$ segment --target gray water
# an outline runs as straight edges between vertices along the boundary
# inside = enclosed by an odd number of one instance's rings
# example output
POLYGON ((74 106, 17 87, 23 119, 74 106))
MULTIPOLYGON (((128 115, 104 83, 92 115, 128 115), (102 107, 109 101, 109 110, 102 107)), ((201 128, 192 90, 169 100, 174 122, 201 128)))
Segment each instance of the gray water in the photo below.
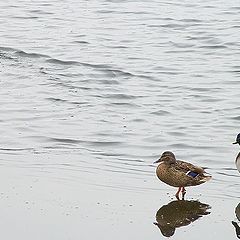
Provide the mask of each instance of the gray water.
POLYGON ((172 150, 178 158, 207 168, 213 179, 205 184, 187 189, 186 206, 191 210, 189 216, 168 223, 178 227, 165 231, 165 235, 173 235, 170 239, 237 239, 233 223, 239 224, 239 176, 234 163, 239 147, 231 144, 239 131, 240 109, 239 103, 240 95, 240 66, 239 62, 240 34, 240 6, 239 1, 194 1, 180 0, 166 1, 112 0, 88 1, 78 0, 58 1, 54 0, 16 1, 0 1, 0 98, 1 107, 0 120, 1 137, 0 142, 0 214, 1 236, 5 239, 120 239, 162 239, 164 234, 158 228, 159 216, 171 216, 175 202, 174 196, 176 189, 166 185, 156 178, 154 162, 164 150, 172 150), (192 204, 198 207, 194 213, 192 204))

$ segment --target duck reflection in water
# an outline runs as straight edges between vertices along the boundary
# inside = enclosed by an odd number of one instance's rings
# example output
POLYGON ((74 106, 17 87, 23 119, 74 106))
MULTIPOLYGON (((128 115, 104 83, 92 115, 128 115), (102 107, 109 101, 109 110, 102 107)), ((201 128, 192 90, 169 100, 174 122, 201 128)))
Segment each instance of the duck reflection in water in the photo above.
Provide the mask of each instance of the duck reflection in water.
POLYGON ((184 226, 188 225, 204 215, 207 215, 211 213, 208 211, 211 207, 207 204, 202 203, 198 201, 176 200, 175 200, 166 205, 163 206, 157 211, 156 216, 156 222, 154 224, 158 226, 163 236, 168 237, 174 235, 175 231, 175 229, 184 226))
MULTIPOLYGON (((237 222, 233 221, 232 222, 233 226, 234 225, 237 237, 240 239, 240 227, 237 222)), ((236 208, 235 211, 236 216, 238 221, 240 222, 240 203, 239 203, 236 208)))

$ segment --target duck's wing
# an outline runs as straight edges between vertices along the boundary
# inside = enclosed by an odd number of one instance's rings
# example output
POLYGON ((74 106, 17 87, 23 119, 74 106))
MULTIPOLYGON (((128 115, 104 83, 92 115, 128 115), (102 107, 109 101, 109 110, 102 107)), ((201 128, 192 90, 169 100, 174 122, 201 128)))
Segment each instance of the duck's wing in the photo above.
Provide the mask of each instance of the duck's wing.
POLYGON ((204 169, 202 167, 196 166, 190 163, 178 160, 177 160, 175 164, 175 169, 186 173, 190 172, 189 173, 193 172, 191 173, 196 173, 198 176, 198 174, 202 174, 204 173, 204 169))

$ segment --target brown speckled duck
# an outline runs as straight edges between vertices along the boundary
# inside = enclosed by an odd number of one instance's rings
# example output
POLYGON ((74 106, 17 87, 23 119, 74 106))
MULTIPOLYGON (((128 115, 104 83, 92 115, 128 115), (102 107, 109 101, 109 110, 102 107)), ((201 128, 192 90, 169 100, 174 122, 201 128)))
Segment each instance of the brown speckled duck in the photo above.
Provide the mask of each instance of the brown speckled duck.
POLYGON ((178 191, 175 195, 178 200, 179 198, 180 191, 182 193, 182 197, 184 200, 184 196, 186 192, 185 187, 199 185, 211 179, 211 176, 204 175, 206 174, 206 173, 202 167, 195 166, 190 163, 184 162, 185 161, 176 160, 175 156, 172 152, 168 151, 166 151, 161 155, 160 159, 155 162, 155 163, 159 163, 159 164, 156 170, 157 177, 162 181, 167 184, 174 187, 178 187, 178 191))

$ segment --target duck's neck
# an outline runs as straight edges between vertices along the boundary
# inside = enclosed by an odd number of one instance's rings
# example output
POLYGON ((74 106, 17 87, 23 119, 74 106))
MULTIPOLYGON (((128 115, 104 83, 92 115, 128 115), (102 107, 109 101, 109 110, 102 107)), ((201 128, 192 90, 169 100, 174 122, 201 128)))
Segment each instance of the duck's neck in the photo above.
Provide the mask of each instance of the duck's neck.
POLYGON ((167 157, 164 159, 164 163, 170 165, 176 163, 176 159, 171 157, 167 157))

